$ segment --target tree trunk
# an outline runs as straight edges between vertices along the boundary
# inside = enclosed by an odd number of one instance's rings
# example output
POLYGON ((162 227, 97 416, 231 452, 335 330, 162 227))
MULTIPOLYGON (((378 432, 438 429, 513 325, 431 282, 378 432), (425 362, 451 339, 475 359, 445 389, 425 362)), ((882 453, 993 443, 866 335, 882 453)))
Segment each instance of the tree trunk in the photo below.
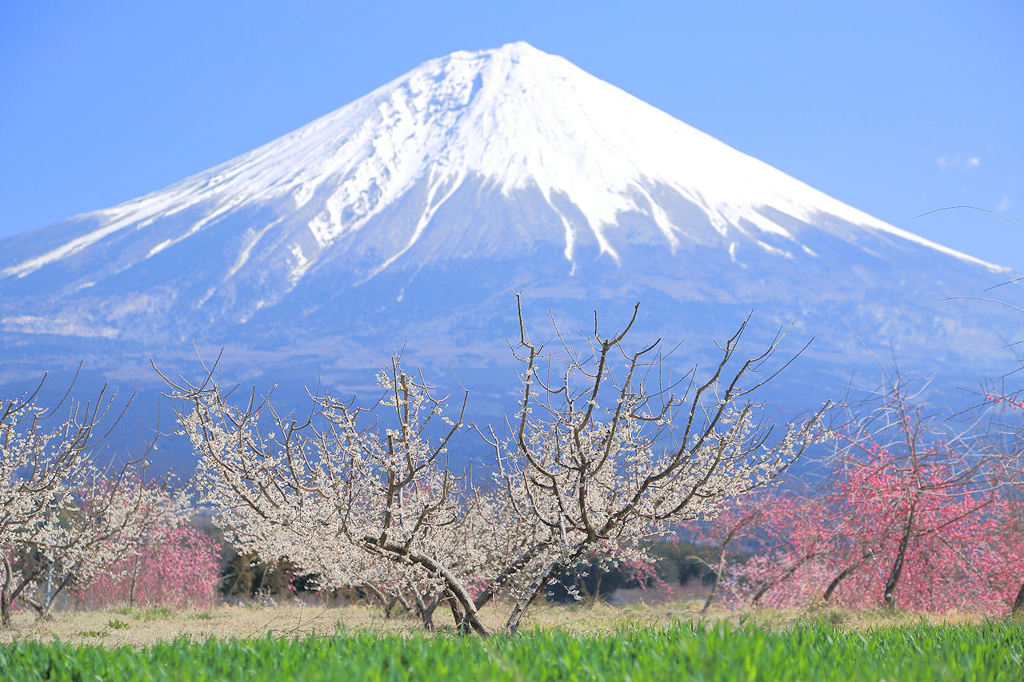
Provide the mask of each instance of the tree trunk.
POLYGON ((530 587, 525 595, 516 602, 515 606, 506 623, 506 630, 509 635, 514 635, 517 631, 528 607, 532 604, 536 597, 547 585, 549 578, 543 577, 537 579, 530 587))
POLYGON ((134 564, 130 586, 128 603, 129 607, 134 607, 136 602, 136 596, 137 582, 141 567, 141 555, 137 556, 134 564))
POLYGON ((580 600, 586 603, 591 603, 591 595, 587 586, 585 579, 577 579, 576 583, 578 587, 579 597, 580 595, 580 600))
POLYGON ((846 568, 837 575, 829 584, 823 595, 823 601, 828 602, 835 591, 843 580, 853 573, 861 564, 855 564, 846 568))
POLYGON ((714 574, 714 579, 710 591, 700 612, 701 614, 705 614, 709 609, 715 596, 724 572, 726 555, 726 550, 724 544, 720 553, 718 566, 714 574))
MULTIPOLYGON (((13 583, 13 567, 5 556, 2 561, 4 570, 4 578, 3 583, 0 587, 0 626, 5 628, 11 626, 11 617, 10 613, 13 603, 41 572, 46 564, 37 566, 29 576, 23 576, 21 581, 16 587, 13 583)), ((33 606, 43 616, 45 610, 32 600, 25 597, 26 602, 33 606)))
POLYGON ((23 595, 22 600, 35 610, 39 619, 47 621, 52 620, 52 614, 49 606, 45 603, 40 603, 29 597, 23 595))
POLYGON ((56 599, 71 582, 74 577, 78 564, 67 572, 57 587, 47 594, 43 603, 38 605, 30 601, 28 602, 37 610, 39 618, 43 620, 50 620, 52 617, 52 608, 56 599))
POLYGON ((915 513, 915 505, 912 504, 899 544, 897 554, 884 588, 883 599, 887 608, 891 610, 895 608, 896 602, 896 597, 895 593, 902 571, 906 554, 913 529, 913 525, 915 513))
POLYGON ((385 615, 389 617, 389 612, 388 604, 394 602, 394 599, 389 601, 386 595, 381 591, 371 584, 365 582, 362 587, 378 600, 385 609, 385 615))
MULTIPOLYGON (((711 590, 700 612, 702 614, 706 613, 709 609, 715 596, 723 575, 724 575, 725 564, 728 548, 734 537, 741 529, 753 522, 760 516, 757 512, 746 516, 730 530, 722 541, 718 566, 715 572, 711 590)), ((690 558, 696 558, 710 568, 710 566, 699 557, 693 556, 690 558)))
POLYGON ((436 629, 433 620, 433 615, 440 604, 444 601, 443 598, 437 598, 426 605, 426 613, 429 620, 430 625, 430 629, 436 629))
POLYGON ((433 609, 428 607, 425 603, 419 591, 414 585, 410 583, 411 588, 414 599, 417 612, 426 630, 432 632, 436 630, 432 619, 433 609))
POLYGON ((1015 616, 1023 612, 1024 612, 1024 584, 1023 582, 1013 603, 1011 610, 1011 615, 1015 616))
POLYGON ((766 583, 756 592, 752 599, 752 605, 757 606, 760 600, 769 590, 783 582, 792 576, 800 567, 813 558, 818 553, 814 552, 803 557, 795 564, 786 571, 777 579, 766 583))
POLYGON ((510 579, 531 561, 536 555, 551 543, 545 542, 540 542, 532 546, 525 551, 513 562, 506 567, 503 571, 474 601, 475 608, 479 610, 490 601, 498 590, 510 579))
POLYGON ((600 588, 604 572, 599 566, 595 569, 597 572, 594 589, 591 598, 590 605, 593 606, 597 604, 600 599, 600 588))
POLYGON ((51 564, 48 568, 46 574, 46 580, 44 592, 44 600, 49 600, 51 595, 53 591, 53 565, 51 564))
POLYGON ((850 576, 868 560, 874 555, 873 549, 863 552, 861 561, 851 565, 844 569, 831 581, 823 595, 823 601, 828 602, 835 591, 843 580, 850 576))
POLYGON ((268 565, 264 565, 263 570, 260 575, 260 577, 256 592, 256 598, 262 600, 264 597, 263 593, 264 587, 265 579, 270 569, 268 565))
POLYGON ((448 604, 453 617, 456 630, 460 635, 467 635, 471 633, 470 627, 466 621, 465 616, 460 607, 457 598, 449 590, 443 598, 448 604))
POLYGON ((491 633, 479 618, 477 609, 474 602, 465 586, 444 566, 425 555, 411 551, 406 547, 394 543, 378 544, 376 538, 368 537, 363 540, 370 546, 405 558, 421 566, 445 582, 448 590, 456 596, 465 614, 465 618, 474 631, 486 638, 491 633))
POLYGON ((11 627, 11 617, 10 613, 12 598, 12 577, 13 570, 6 556, 2 558, 4 571, 3 583, 0 587, 0 627, 5 628, 11 627))
POLYGON ((571 565, 587 547, 581 545, 564 563, 560 560, 553 561, 529 587, 523 597, 518 600, 506 623, 506 630, 509 635, 513 635, 517 632, 526 611, 536 598, 547 586, 552 579, 564 570, 567 565, 571 565))
POLYGON ((0 590, 0 627, 5 629, 10 628, 12 624, 10 611, 11 609, 11 602, 9 594, 9 591, 6 586, 0 590))

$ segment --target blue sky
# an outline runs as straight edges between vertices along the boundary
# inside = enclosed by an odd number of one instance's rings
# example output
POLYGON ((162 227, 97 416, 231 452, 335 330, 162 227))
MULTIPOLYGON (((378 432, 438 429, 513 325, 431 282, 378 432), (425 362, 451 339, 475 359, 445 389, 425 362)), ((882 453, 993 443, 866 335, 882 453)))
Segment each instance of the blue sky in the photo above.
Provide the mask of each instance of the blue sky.
POLYGON ((1024 230, 981 211, 954 210, 913 219, 920 214, 952 205, 973 205, 1024 223, 1024 2, 1009 0, 902 2, 641 2, 389 3, 307 2, 55 2, 43 0, 1 0, 0 15, 0 237, 48 224, 73 214, 109 206, 163 186, 262 144, 350 101, 424 61, 458 49, 483 49, 520 39, 559 55, 721 140, 886 221, 986 259, 1024 270, 1024 230))

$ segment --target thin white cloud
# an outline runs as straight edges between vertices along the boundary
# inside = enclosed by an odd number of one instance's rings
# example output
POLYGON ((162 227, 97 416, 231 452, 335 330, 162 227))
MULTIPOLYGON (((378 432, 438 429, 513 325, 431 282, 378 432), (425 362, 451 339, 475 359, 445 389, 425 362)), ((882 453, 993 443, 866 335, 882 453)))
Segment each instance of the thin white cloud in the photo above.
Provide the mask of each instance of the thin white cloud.
POLYGON ((943 171, 950 169, 959 168, 969 170, 979 168, 981 164, 981 160, 979 156, 962 157, 959 153, 936 158, 935 162, 939 169, 943 171))
POLYGON ((1004 212, 1010 209, 1012 205, 1012 202, 1008 195, 1003 195, 1001 200, 996 209, 1000 212, 1004 212))

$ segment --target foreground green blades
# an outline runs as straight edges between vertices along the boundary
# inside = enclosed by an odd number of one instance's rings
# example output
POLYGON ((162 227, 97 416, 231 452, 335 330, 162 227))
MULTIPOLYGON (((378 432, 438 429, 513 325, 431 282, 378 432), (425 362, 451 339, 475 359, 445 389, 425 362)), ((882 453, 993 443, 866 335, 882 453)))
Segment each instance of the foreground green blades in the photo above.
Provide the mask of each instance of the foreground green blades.
POLYGON ((1024 680, 1024 625, 993 621, 983 625, 918 625, 857 631, 840 630, 822 622, 777 632, 760 628, 680 624, 666 629, 631 628, 600 636, 578 635, 559 630, 534 630, 515 637, 406 637, 357 632, 293 640, 270 636, 252 640, 173 641, 136 649, 126 647, 110 648, 52 643, 19 643, 0 648, 0 678, 7 680, 316 680, 533 680, 798 680, 1024 680))

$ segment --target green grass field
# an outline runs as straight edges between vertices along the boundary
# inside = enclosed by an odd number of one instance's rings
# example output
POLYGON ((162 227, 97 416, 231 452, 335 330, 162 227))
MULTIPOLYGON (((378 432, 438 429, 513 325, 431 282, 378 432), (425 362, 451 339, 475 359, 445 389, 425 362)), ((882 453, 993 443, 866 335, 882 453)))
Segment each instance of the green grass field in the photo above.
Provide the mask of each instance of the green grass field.
POLYGON ((0 678, 11 682, 27 680, 343 680, 614 680, 1024 680, 1024 625, 997 621, 980 625, 914 625, 851 631, 820 622, 777 631, 754 626, 679 624, 666 628, 625 628, 608 634, 586 635, 554 629, 537 629, 513 638, 496 637, 486 641, 474 637, 403 635, 358 631, 306 638, 214 639, 194 643, 181 639, 140 648, 22 642, 0 647, 0 678))

